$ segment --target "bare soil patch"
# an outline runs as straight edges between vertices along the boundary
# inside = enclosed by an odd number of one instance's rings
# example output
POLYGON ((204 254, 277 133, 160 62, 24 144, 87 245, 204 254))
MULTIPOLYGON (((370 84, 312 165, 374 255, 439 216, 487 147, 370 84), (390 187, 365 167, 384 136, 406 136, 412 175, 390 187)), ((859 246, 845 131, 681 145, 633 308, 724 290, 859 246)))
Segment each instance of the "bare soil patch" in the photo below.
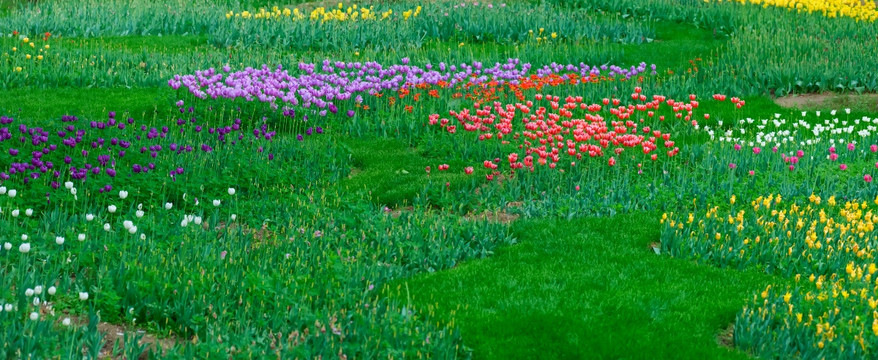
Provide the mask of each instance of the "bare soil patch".
POLYGON ((805 110, 825 110, 851 108, 856 111, 878 111, 878 94, 849 94, 822 93, 818 94, 799 94, 786 96, 774 99, 775 103, 786 108, 795 108, 805 110))
POLYGON ((717 342, 720 346, 730 348, 734 348, 734 323, 730 324, 717 335, 717 342))

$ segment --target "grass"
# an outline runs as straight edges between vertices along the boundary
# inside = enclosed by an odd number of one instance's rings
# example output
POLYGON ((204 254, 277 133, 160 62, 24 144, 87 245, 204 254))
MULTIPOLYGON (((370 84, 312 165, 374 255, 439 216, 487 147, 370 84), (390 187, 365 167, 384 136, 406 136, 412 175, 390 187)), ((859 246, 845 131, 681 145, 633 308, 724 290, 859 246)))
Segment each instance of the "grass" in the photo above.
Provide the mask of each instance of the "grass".
POLYGON ((145 114, 152 114, 161 109, 165 110, 171 102, 170 98, 173 94, 173 90, 166 88, 90 88, 86 89, 76 88, 32 89, 27 88, 4 90, 0 96, 0 110, 3 114, 30 121, 46 121, 57 120, 64 115, 73 115, 85 119, 103 119, 109 111, 114 111, 120 114, 128 113, 138 116, 145 114))
POLYGON ((568 359, 577 358, 600 359, 640 358, 663 359, 746 359, 748 355, 718 345, 717 335, 734 321, 735 315, 753 291, 779 279, 753 271, 744 272, 720 269, 655 254, 648 246, 659 237, 658 217, 649 212, 607 218, 595 218, 570 221, 533 219, 514 224, 513 231, 521 243, 498 250, 492 258, 465 263, 451 270, 419 276, 398 283, 409 289, 414 303, 423 306, 433 305, 454 314, 467 344, 472 347, 477 359, 568 359))
MULTIPOLYGON (((465 262, 452 269, 395 281, 390 288, 405 288, 407 297, 394 293, 387 296, 423 308, 433 308, 461 329, 463 338, 477 359, 597 358, 720 359, 746 359, 750 355, 719 345, 718 335, 731 324, 755 290, 786 281, 755 269, 744 271, 730 270, 654 254, 649 245, 659 239, 659 214, 642 212, 612 217, 563 220, 548 218, 521 219, 510 225, 518 244, 501 248, 489 259, 465 262)), ((369 192, 368 198, 379 204, 397 207, 408 206, 425 191, 424 165, 443 163, 446 158, 388 134, 382 137, 346 138, 331 134, 327 143, 340 142, 355 171, 335 185, 345 193, 369 192)), ((175 93, 167 87, 151 88, 64 88, 42 89, 24 88, 0 91, 0 113, 36 123, 56 120, 68 113, 87 119, 102 119, 110 111, 139 115, 167 111, 175 93)), ((686 23, 665 20, 654 23, 657 40, 639 45, 601 44, 596 61, 622 64, 655 63, 660 74, 682 74, 718 60, 729 44, 724 36, 686 23)), ((106 44, 116 52, 182 54, 195 46, 204 51, 225 52, 208 46, 203 36, 133 36, 75 40, 96 48, 106 44)), ((514 47, 484 43, 468 44, 460 49, 448 42, 430 42, 421 54, 438 56, 447 49, 447 53, 469 51, 474 59, 503 56, 528 58, 514 47)), ((745 97, 747 117, 769 117, 775 113, 790 113, 766 96, 745 97)), ((742 112, 705 102, 705 109, 713 118, 703 124, 740 119, 742 112)), ((473 180, 459 173, 432 173, 428 181, 456 186, 473 180)), ((309 59, 337 55, 327 51, 289 55, 309 59)), ((363 50, 364 56, 403 57, 404 53, 373 54, 363 50)), ((0 15, 5 11, 17 0, 0 0, 0 15)), ((284 202, 282 190, 264 197, 284 202)), ((679 138, 681 144, 704 140, 699 138, 679 138)), ((255 0, 245 6, 265 6, 269 2, 255 0)), ((574 57, 563 52, 551 55, 560 59, 574 57)), ((263 56, 275 50, 263 50, 263 56)), ((252 49, 229 49, 233 52, 252 49)))

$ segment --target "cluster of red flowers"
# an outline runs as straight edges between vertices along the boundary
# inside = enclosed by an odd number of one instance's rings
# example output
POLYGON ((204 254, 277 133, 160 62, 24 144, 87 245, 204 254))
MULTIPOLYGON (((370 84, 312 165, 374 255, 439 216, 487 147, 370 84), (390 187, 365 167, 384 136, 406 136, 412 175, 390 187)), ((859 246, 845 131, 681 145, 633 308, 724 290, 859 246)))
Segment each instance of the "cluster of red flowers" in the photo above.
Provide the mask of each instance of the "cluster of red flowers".
MULTIPOLYGON (((495 101, 489 105, 476 102, 472 109, 450 110, 448 119, 436 114, 430 115, 428 121, 430 125, 442 127, 449 134, 456 134, 460 131, 475 133, 480 141, 499 141, 503 144, 509 144, 518 149, 505 156, 511 173, 521 169, 533 171, 536 165, 547 166, 553 169, 569 161, 570 167, 576 166, 576 162, 586 158, 599 158, 609 156, 606 162, 608 166, 615 166, 619 160, 630 159, 637 163, 638 168, 642 167, 643 160, 657 161, 660 156, 673 157, 680 153, 670 133, 657 128, 665 119, 665 115, 656 115, 660 111, 672 110, 673 117, 689 122, 696 126, 694 111, 699 105, 694 94, 686 101, 677 101, 660 95, 646 96, 638 86, 630 97, 633 103, 623 105, 620 98, 605 98, 599 103, 588 103, 581 97, 568 96, 564 98, 548 94, 536 94, 532 100, 509 103, 495 101)), ((500 159, 484 160, 483 167, 490 171, 486 178, 491 179, 499 173, 500 159)))

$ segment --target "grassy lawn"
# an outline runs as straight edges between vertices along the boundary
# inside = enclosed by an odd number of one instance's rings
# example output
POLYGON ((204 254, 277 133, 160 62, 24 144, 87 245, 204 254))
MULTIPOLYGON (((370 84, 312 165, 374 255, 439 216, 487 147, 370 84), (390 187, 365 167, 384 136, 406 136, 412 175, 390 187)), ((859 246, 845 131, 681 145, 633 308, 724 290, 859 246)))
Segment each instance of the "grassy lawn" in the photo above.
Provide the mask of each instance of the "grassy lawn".
POLYGON ((411 291, 413 303, 432 306, 452 312, 476 358, 494 359, 571 358, 744 359, 746 354, 720 346, 717 336, 731 324, 744 301, 752 295, 752 290, 783 280, 754 271, 724 270, 688 261, 656 255, 649 246, 659 238, 655 214, 641 213, 607 218, 592 218, 569 221, 547 220, 525 220, 511 225, 520 243, 499 250, 492 258, 463 264, 451 270, 419 276, 398 282, 411 291))
POLYGON ((337 3, 293 1, 282 4, 307 9, 299 21, 266 0, 0 1, 0 245, 0 358, 139 358, 638 359, 871 358, 878 347, 878 295, 872 278, 878 242, 870 208, 878 199, 872 176, 878 163, 875 60, 867 56, 878 48, 871 8, 855 8, 845 20, 771 6, 671 0, 456 2, 421 4, 408 1, 337 3), (862 97, 814 95, 828 90, 862 97))

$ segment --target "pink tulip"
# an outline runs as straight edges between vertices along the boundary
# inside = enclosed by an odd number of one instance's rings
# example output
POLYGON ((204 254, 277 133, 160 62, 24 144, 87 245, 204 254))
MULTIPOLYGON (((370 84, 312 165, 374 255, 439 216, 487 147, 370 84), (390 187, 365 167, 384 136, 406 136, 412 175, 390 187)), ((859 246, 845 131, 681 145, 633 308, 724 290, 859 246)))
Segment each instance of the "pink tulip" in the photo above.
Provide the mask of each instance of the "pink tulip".
POLYGON ((735 150, 737 151, 741 150, 741 145, 737 144, 735 144, 734 147, 735 150))
POLYGON ((847 165, 845 164, 840 164, 839 167, 839 169, 843 171, 847 169, 847 165))
POLYGON ((834 146, 832 146, 829 148, 829 152, 831 153, 835 153, 836 150, 834 146))
POLYGON ((773 147, 772 150, 772 151, 776 153, 778 150, 778 148, 777 147, 773 147))
POLYGON ((830 154, 830 159, 831 161, 835 161, 838 157, 838 154, 837 153, 834 153, 830 154))
POLYGON ((878 152, 878 145, 873 144, 873 145, 870 146, 871 153, 872 152, 878 152))
POLYGON ((869 174, 865 174, 864 177, 864 181, 868 183, 872 181, 872 176, 869 174))
POLYGON ((732 163, 730 163, 729 166, 730 169, 734 169, 736 168, 736 164, 732 163))
POLYGON ((757 147, 754 147, 753 149, 753 153, 758 155, 761 151, 761 148, 757 147))
POLYGON ((800 158, 803 157, 804 157, 804 152, 803 150, 799 150, 796 152, 796 156, 800 158))
POLYGON ((855 145, 853 143, 849 143, 847 146, 847 149, 850 151, 854 151, 855 149, 855 145))
POLYGON ((794 165, 789 165, 789 170, 792 171, 796 168, 795 167, 794 165))
POLYGON ((750 170, 749 173, 750 177, 751 176, 755 175, 755 171, 754 170, 750 170))

